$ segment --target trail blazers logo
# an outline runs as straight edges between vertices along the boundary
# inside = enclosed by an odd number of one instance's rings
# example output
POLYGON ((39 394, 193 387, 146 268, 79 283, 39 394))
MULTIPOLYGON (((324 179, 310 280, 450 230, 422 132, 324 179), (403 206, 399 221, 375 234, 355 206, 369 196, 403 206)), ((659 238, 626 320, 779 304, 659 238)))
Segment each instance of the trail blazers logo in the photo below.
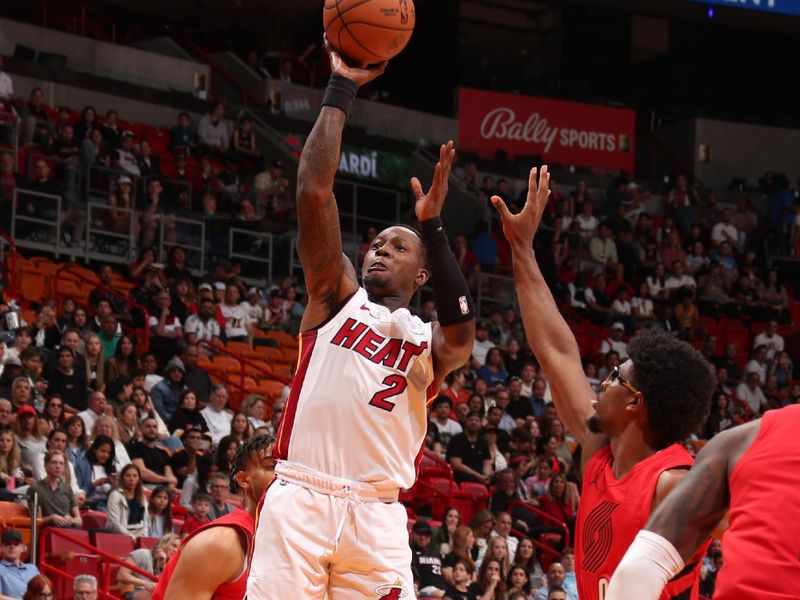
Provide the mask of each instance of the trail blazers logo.
POLYGON ((583 569, 590 572, 595 572, 604 564, 613 544, 613 531, 611 519, 612 514, 619 505, 614 502, 606 500, 592 510, 586 519, 582 533, 582 543, 584 555, 583 564, 583 569))
POLYGON ((399 579, 394 583, 381 585, 375 588, 375 592, 378 597, 378 600, 398 600, 407 596, 408 594, 407 590, 403 587, 401 581, 399 579))

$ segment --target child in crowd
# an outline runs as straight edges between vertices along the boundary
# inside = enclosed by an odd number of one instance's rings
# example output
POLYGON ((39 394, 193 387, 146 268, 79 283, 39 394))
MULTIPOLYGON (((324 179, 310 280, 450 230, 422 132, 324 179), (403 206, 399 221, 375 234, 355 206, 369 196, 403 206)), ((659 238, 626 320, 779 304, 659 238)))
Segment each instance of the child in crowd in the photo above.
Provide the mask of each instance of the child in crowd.
POLYGON ((196 529, 210 522, 209 514, 211 507, 211 498, 206 492, 198 491, 192 497, 192 514, 188 515, 184 522, 182 530, 182 537, 191 533, 196 529))

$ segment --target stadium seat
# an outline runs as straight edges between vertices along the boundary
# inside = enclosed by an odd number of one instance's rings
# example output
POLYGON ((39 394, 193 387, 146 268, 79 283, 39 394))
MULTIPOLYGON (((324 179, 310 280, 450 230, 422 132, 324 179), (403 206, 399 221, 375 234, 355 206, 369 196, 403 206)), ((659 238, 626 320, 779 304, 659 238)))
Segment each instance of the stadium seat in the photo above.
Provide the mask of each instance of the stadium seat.
POLYGON ((483 484, 476 482, 461 482, 460 487, 461 491, 468 493, 474 496, 480 497, 484 497, 488 498, 490 494, 488 488, 483 484))
POLYGON ((135 548, 133 539, 128 535, 114 533, 94 532, 94 544, 99 550, 120 558, 126 558, 135 548))
POLYGON ((247 352, 253 348, 250 344, 242 342, 229 341, 225 344, 227 349, 231 354, 238 355, 243 355, 247 352))
POLYGON ((20 275, 19 288, 19 293, 22 299, 28 302, 40 303, 47 295, 47 281, 46 276, 43 272, 36 270, 23 270, 20 275))
POLYGON ((225 372, 230 373, 240 373, 242 369, 242 366, 239 360, 233 357, 225 356, 217 356, 213 358, 213 363, 217 366, 223 368, 225 372))
POLYGON ((6 524, 12 517, 25 517, 30 518, 29 510, 25 507, 14 502, 6 501, 2 501, 0 504, 0 519, 1 517, 6 524))
POLYGON ((88 530, 95 529, 101 529, 105 528, 107 520, 107 514, 103 512, 91 510, 87 510, 81 514, 83 528, 88 530))

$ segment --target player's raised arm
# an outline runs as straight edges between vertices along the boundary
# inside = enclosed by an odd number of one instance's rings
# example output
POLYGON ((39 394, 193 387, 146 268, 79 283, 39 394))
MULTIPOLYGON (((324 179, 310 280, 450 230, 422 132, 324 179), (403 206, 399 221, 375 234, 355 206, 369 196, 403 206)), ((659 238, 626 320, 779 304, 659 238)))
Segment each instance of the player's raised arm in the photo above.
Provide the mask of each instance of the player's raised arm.
POLYGON ((420 181, 415 177, 411 179, 411 186, 416 200, 415 213, 421 224, 423 244, 425 248, 427 267, 430 271, 438 319, 433 331, 432 348, 436 378, 434 384, 438 387, 446 375, 466 363, 472 351, 475 332, 475 310, 467 283, 450 247, 440 218, 441 212, 448 190, 448 182, 455 155, 452 141, 441 147, 431 186, 427 194, 424 193, 420 181))
POLYGON ((606 600, 657 600, 668 580, 683 569, 685 562, 690 560, 718 527, 730 504, 729 476, 733 467, 758 434, 760 420, 720 433, 704 447, 690 471, 659 505, 627 551, 612 578, 606 596, 606 600))
POLYGON ((586 420, 593 414, 592 400, 596 397, 585 377, 576 340, 560 313, 538 266, 533 249, 533 240, 549 198, 549 176, 547 166, 543 166, 537 182, 537 168, 530 171, 527 201, 522 211, 516 215, 511 214, 504 202, 497 196, 492 196, 492 202, 500 214, 504 233, 512 248, 514 280, 524 326, 529 344, 547 377, 558 413, 583 448, 584 464, 600 446, 605 438, 589 431, 586 420))
POLYGON ((382 74, 386 67, 385 63, 366 68, 349 67, 326 40, 325 45, 330 58, 332 74, 323 102, 323 107, 302 152, 298 170, 298 251, 303 268, 310 301, 301 322, 301 330, 305 331, 317 326, 328 317, 336 305, 357 289, 358 285, 354 269, 343 253, 338 210, 333 192, 334 180, 340 158, 340 148, 345 121, 359 87, 382 74))

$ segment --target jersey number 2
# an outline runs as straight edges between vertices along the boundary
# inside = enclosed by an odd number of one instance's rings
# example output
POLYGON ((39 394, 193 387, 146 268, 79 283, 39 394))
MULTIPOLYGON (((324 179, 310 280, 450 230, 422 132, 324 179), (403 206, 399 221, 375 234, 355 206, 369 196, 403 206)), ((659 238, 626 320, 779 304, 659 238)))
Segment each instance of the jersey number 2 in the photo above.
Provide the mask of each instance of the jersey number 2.
POLYGON ((377 392, 372 398, 369 403, 371 405, 386 411, 391 412, 395 406, 395 403, 388 401, 388 399, 401 394, 407 389, 407 382, 406 378, 400 375, 394 374, 386 377, 382 383, 388 387, 377 392))

